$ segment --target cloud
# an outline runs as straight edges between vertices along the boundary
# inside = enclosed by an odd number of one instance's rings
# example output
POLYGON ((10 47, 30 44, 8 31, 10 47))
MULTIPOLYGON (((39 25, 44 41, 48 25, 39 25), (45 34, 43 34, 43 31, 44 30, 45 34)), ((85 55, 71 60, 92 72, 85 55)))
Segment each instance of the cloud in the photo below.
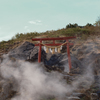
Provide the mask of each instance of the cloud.
POLYGON ((24 26, 24 29, 27 29, 28 27, 29 26, 24 26))
POLYGON ((40 23, 41 23, 41 20, 35 20, 40 23))
POLYGON ((42 25, 41 20, 38 20, 34 21, 29 21, 28 23, 36 25, 42 25))
POLYGON ((35 24, 37 23, 33 21, 29 21, 30 24, 35 24))

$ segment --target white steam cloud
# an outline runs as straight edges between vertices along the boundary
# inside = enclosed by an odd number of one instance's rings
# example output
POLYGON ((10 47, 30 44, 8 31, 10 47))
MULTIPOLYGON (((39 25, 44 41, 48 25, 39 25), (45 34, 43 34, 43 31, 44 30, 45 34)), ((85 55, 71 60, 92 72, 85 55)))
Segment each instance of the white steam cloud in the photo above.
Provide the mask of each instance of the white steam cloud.
POLYGON ((45 71, 41 65, 42 64, 38 64, 22 61, 12 61, 8 59, 5 55, 6 59, 1 63, 1 67, 0 69, 2 77, 4 77, 6 79, 15 79, 18 85, 16 89, 16 90, 19 94, 12 98, 11 100, 41 100, 41 99, 46 97, 53 96, 59 99, 65 97, 67 93, 71 93, 72 92, 78 88, 80 87, 78 86, 84 82, 85 82, 86 86, 85 88, 89 88, 93 81, 92 73, 92 69, 90 73, 88 70, 88 74, 86 71, 85 75, 79 77, 69 85, 70 84, 67 84, 66 80, 63 79, 63 75, 60 73, 56 72, 52 72, 50 73, 45 71))

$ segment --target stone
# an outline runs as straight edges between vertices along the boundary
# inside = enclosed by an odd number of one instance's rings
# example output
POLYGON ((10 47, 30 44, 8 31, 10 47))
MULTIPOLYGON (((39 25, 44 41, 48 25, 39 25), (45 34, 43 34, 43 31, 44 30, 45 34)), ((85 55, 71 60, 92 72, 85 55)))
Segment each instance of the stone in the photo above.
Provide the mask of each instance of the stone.
MULTIPOLYGON (((58 69, 56 68, 63 70, 61 71, 69 72, 68 58, 67 53, 64 53, 60 54, 53 54, 49 60, 45 59, 44 61, 44 65, 49 68, 51 68, 52 65, 54 67, 52 68, 58 69)), ((77 72, 73 71, 73 73, 77 73, 75 72, 80 73, 83 72, 79 70, 81 69, 82 71, 83 68, 81 62, 82 61, 80 61, 75 57, 72 55, 71 56, 71 61, 73 70, 74 69, 78 69, 78 68, 80 69, 75 71, 77 72)))
POLYGON ((8 53, 10 58, 11 57, 18 59, 25 60, 26 60, 28 56, 29 56, 35 45, 33 43, 27 42, 25 42, 16 48, 12 50, 8 53))
MULTIPOLYGON (((12 50, 8 53, 10 58, 13 58, 22 60, 33 61, 37 61, 38 59, 38 53, 39 47, 34 47, 36 46, 32 43, 28 42, 25 42, 16 48, 12 50)), ((45 58, 46 60, 46 54, 44 50, 42 48, 41 56, 41 60, 42 62, 45 58)))
POLYGON ((4 80, 0 81, 0 88, 1 86, 0 95, 0 100, 4 100, 8 99, 11 95, 12 91, 12 86, 10 82, 9 81, 5 81, 4 80))
POLYGON ((80 100, 80 98, 79 97, 71 96, 72 97, 67 97, 67 100, 80 100))
POLYGON ((98 100, 98 94, 96 93, 91 93, 91 100, 98 100))
MULTIPOLYGON (((27 58, 28 61, 37 61, 38 60, 38 56, 39 48, 38 47, 34 47, 34 48, 31 52, 29 56, 27 58)), ((46 53, 42 48, 41 55, 41 61, 44 61, 46 58, 46 53)))

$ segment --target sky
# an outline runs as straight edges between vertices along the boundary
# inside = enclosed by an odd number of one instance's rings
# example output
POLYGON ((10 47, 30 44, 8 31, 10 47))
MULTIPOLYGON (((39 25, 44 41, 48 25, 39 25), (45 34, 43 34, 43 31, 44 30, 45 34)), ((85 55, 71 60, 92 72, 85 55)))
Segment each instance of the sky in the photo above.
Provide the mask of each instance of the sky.
POLYGON ((37 32, 43 32, 53 30, 57 30, 63 28, 65 28, 67 24, 72 23, 72 24, 77 23, 77 24, 82 26, 87 24, 88 23, 94 24, 97 19, 100 15, 100 0, 0 0, 0 41, 4 40, 8 40, 10 39, 18 33, 37 32))

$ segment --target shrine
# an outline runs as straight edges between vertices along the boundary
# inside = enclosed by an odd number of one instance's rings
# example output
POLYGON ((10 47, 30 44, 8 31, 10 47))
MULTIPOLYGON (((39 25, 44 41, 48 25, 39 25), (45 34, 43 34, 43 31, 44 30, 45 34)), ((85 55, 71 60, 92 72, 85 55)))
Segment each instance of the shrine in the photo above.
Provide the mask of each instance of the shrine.
POLYGON ((60 52, 61 45, 62 46, 66 45, 67 47, 68 63, 69 63, 69 72, 72 67, 71 63, 70 50, 69 46, 74 44, 72 43, 71 42, 70 44, 69 39, 74 39, 77 37, 60 37, 58 38, 35 38, 31 40, 34 41, 39 41, 39 43, 37 44, 35 44, 35 46, 39 46, 38 58, 38 62, 41 62, 41 52, 42 46, 45 46, 46 48, 46 53, 50 52, 49 51, 50 48, 52 50, 52 54, 56 53, 55 52, 55 47, 56 49, 56 50, 59 54, 60 52), (43 41, 51 41, 52 39, 53 43, 49 44, 45 44, 41 42, 43 41), (63 43, 55 43, 56 40, 67 40, 63 43))

